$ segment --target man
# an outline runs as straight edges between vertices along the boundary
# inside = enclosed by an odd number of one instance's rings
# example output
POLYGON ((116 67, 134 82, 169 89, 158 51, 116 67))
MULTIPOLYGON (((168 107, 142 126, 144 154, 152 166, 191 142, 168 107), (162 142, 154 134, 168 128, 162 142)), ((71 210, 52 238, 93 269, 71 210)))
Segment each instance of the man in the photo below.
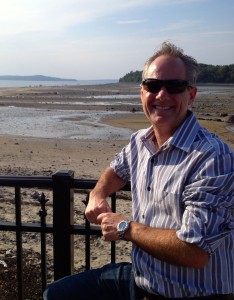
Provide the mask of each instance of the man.
POLYGON ((223 141, 200 126, 189 108, 195 99, 196 93, 197 62, 171 43, 163 43, 160 48, 145 64, 141 89, 141 97, 144 113, 152 124, 150 128, 139 131, 132 135, 130 142, 115 158, 110 167, 105 170, 91 194, 85 214, 91 223, 100 224, 105 241, 123 239, 132 242, 132 264, 124 263, 104 266, 103 268, 86 272, 68 277, 52 284, 45 293, 48 300, 55 299, 166 299, 176 298, 185 299, 233 299, 234 283, 234 153, 223 141), (106 200, 109 195, 123 187, 128 180, 131 180, 133 219, 128 221, 124 216, 112 212, 106 200))

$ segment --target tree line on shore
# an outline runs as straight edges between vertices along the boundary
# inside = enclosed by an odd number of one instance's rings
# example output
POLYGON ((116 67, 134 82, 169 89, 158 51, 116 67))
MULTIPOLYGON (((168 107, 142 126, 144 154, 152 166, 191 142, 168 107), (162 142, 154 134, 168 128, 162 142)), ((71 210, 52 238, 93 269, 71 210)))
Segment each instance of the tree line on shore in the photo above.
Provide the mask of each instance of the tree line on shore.
MULTIPOLYGON (((226 65, 211 65, 199 63, 199 70, 197 82, 200 83, 221 83, 223 84, 234 83, 234 64, 226 65)), ((142 78, 142 71, 131 71, 119 79, 119 82, 141 82, 142 78)))

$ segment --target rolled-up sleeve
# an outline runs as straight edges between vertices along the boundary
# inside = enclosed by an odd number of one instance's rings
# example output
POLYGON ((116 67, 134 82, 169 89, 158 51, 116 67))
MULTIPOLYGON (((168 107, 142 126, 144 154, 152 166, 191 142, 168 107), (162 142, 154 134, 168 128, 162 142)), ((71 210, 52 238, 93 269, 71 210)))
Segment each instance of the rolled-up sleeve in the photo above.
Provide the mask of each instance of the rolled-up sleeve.
POLYGON ((233 155, 224 155, 210 159, 200 170, 198 170, 193 182, 187 185, 183 195, 183 202, 184 210, 181 227, 177 232, 178 238, 186 242, 196 244, 211 255, 228 236, 234 234, 234 186, 233 155))
POLYGON ((129 145, 125 147, 124 147, 120 153, 115 154, 115 158, 110 164, 110 166, 118 176, 126 182, 130 180, 130 176, 129 159, 128 160, 129 152, 129 145))

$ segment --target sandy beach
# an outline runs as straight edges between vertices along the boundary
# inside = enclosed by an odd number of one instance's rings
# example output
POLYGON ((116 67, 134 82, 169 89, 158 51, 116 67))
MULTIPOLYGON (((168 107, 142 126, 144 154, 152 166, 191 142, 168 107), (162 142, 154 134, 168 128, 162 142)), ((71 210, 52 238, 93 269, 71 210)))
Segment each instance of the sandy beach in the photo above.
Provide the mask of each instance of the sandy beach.
MULTIPOLYGON (((0 174, 4 175, 11 174, 29 175, 34 174, 51 174, 59 169, 66 170, 74 170, 77 177, 97 178, 102 170, 107 166, 114 155, 117 152, 126 144, 130 135, 125 135, 123 139, 109 135, 107 139, 103 138, 107 132, 109 128, 114 128, 120 131, 122 128, 131 129, 131 132, 148 127, 149 123, 142 112, 140 103, 139 88, 139 84, 106 84, 108 85, 86 86, 13 88, 0 89, 0 108, 10 107, 18 107, 50 110, 52 112, 59 109, 73 111, 81 111, 85 110, 84 116, 95 110, 97 115, 99 111, 104 111, 105 115, 94 124, 89 124, 92 131, 103 124, 111 126, 105 129, 104 133, 96 139, 82 138, 49 138, 33 137, 27 136, 27 132, 20 136, 14 134, 17 128, 17 123, 13 128, 10 135, 0 134, 1 151, 0 170, 0 174), (128 99, 117 105, 115 103, 115 97, 121 96, 125 97, 130 95, 134 98, 128 99), (109 102, 113 101, 113 105, 103 105, 103 98, 97 97, 105 97, 106 102, 109 95, 109 102), (95 105, 89 105, 93 103, 95 101, 95 105), (86 101, 87 105, 82 104, 86 101)), ((234 115, 234 89, 227 88, 223 90, 218 89, 216 94, 201 92, 197 97, 193 110, 202 120, 200 121, 202 125, 218 135, 234 148, 234 142, 233 133, 226 128, 232 124, 225 122, 227 115, 234 115)), ((81 120, 73 119, 80 126, 85 123, 85 119, 81 120)))
MULTIPOLYGON (((28 136, 26 131, 19 135, 14 134, 14 130, 9 134, 0 134, 1 153, 0 168, 0 175, 50 175, 59 170, 75 170, 75 178, 97 179, 104 168, 108 166, 115 153, 121 150, 128 141, 128 136, 122 134, 121 130, 128 130, 132 132, 149 126, 149 122, 142 113, 139 94, 139 84, 109 84, 108 85, 86 86, 44 87, 16 88, 0 88, 0 110, 8 107, 38 109, 48 111, 52 114, 60 110, 76 113, 84 111, 83 118, 74 115, 70 120, 67 115, 60 120, 60 124, 66 124, 67 120, 74 122, 79 126, 84 125, 90 127, 92 132, 98 129, 102 128, 102 136, 92 139, 82 136, 71 137, 68 132, 67 137, 38 137, 28 136), (101 115, 94 123, 87 119, 87 115, 101 115), (120 134, 116 135, 116 129, 120 134), (106 112, 102 116, 101 112, 106 112)), ((202 87, 193 108, 202 125, 218 135, 234 149, 234 133, 227 128, 233 128, 234 124, 229 122, 229 117, 234 115, 234 87, 225 86, 215 90, 202 87)), ((13 221, 14 217, 14 209, 12 191, 6 188, 0 188, 0 208, 1 212, 0 220, 13 221)), ((94 247, 92 251, 92 266, 97 267, 109 261, 109 246, 101 239, 95 239, 93 243, 94 247), (102 251, 102 255, 97 254, 97 248, 102 251)), ((35 221, 39 207, 31 197, 35 190, 24 192, 25 212, 23 216, 25 220, 35 221)), ((13 236, 0 232, 0 259, 4 260, 6 251, 11 250, 13 254, 15 250, 14 242, 9 244, 9 240, 16 240, 13 236)), ((79 238, 76 242, 77 247, 75 253, 75 269, 79 271, 84 267, 84 260, 83 248, 79 238)), ((130 260, 130 254, 131 244, 121 242, 117 245, 119 261, 130 260)), ((24 249, 32 249, 34 254, 39 252, 39 237, 28 235, 24 243, 24 249), (29 238, 33 240, 33 244, 29 242, 29 238)), ((76 217, 78 223, 83 221, 84 206, 80 203, 84 194, 77 198, 76 217)), ((131 201, 125 201, 119 205, 123 214, 131 215, 131 201)), ((48 204, 48 222, 52 218, 51 205, 48 204)), ((48 250, 48 256, 52 254, 51 241, 48 250)))

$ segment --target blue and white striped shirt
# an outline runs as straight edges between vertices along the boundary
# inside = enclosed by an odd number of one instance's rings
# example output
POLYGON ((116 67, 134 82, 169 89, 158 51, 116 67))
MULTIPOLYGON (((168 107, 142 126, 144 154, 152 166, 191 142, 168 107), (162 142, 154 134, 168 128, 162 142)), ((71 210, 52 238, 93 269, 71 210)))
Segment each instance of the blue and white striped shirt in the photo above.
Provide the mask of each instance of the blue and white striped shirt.
POLYGON ((170 298, 199 296, 213 294, 225 294, 234 292, 234 151, 216 136, 200 126, 193 114, 189 113, 185 121, 157 152, 154 151, 154 135, 152 127, 137 132, 131 136, 130 142, 115 158, 111 166, 118 175, 126 181, 131 180, 133 213, 133 220, 157 228, 175 229, 178 238, 188 243, 195 243, 210 254, 209 263, 202 269, 188 268, 167 263, 155 258, 133 244, 132 255, 132 261, 136 284, 140 287, 152 293, 160 294, 170 298))

